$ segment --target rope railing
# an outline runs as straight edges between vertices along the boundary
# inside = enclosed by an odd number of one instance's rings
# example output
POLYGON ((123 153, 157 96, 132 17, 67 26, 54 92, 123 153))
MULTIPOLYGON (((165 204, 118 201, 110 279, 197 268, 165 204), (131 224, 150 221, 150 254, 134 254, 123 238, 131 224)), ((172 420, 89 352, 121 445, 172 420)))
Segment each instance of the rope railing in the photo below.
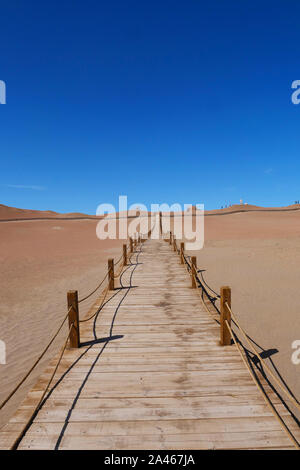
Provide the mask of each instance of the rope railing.
MULTIPOLYGON (((300 410, 300 404, 291 394, 286 387, 282 386, 282 385, 269 367, 266 363, 261 357, 260 355, 252 344, 248 336, 245 331, 241 326, 237 318, 232 311, 231 307, 227 301, 224 302, 229 311, 234 324, 242 334, 249 346, 251 350, 254 355, 258 360, 265 368, 281 390, 293 404, 296 408, 300 410)), ((212 299, 202 286, 202 288, 208 297, 210 301, 212 299)), ((225 319, 225 321, 228 326, 228 321, 225 319)), ((198 278, 195 276, 195 280, 198 278)), ((218 309, 216 310, 220 313, 218 309)), ((215 307, 214 303, 212 302, 214 306, 215 307)))
POLYGON ((114 262, 114 264, 115 266, 119 264, 123 258, 123 254, 122 254, 117 261, 114 262))
MULTIPOLYGON (((179 249, 177 245, 177 240, 175 236, 171 235, 172 236, 173 244, 173 248, 176 253, 181 255, 182 257, 183 264, 184 264, 186 268, 188 273, 191 274, 191 265, 189 261, 191 258, 191 256, 184 253, 184 244, 182 241, 179 249)), ((194 279, 195 281, 201 289, 203 293, 207 296, 208 300, 213 303, 212 304, 219 314, 220 313, 214 303, 216 299, 210 295, 208 291, 205 289, 204 284, 215 294, 218 299, 220 296, 204 282, 202 283, 198 276, 197 273, 202 271, 200 270, 195 272, 194 279)), ((171 236, 166 233, 163 233, 163 238, 167 239, 171 236)), ((168 233, 172 234, 172 232, 168 233)))
POLYGON ((15 441, 11 447, 10 450, 15 450, 17 447, 20 441, 20 436, 23 436, 24 433, 31 424, 40 406, 43 401, 52 382, 55 376, 62 359, 66 349, 68 341, 70 337, 72 330, 74 326, 74 323, 71 323, 67 337, 63 346, 57 362, 55 366, 50 378, 42 395, 34 409, 32 413, 30 418, 19 434, 18 438, 15 441))
POLYGON ((220 298, 220 295, 213 289, 208 285, 204 278, 202 270, 201 271, 200 269, 196 272, 200 274, 203 284, 218 298, 220 298))
MULTIPOLYGON (((133 246, 132 239, 130 238, 128 243, 123 244, 123 253, 115 263, 113 259, 109 259, 108 264, 108 268, 107 272, 105 276, 97 288, 89 296, 89 297, 105 282, 103 281, 108 280, 108 285, 102 291, 100 294, 101 302, 102 306, 104 302, 110 289, 110 288, 114 289, 114 280, 120 277, 121 274, 124 267, 127 263, 127 251, 132 252, 133 246), (122 261, 118 270, 115 274, 114 270, 115 266, 121 262, 122 261)), ((88 321, 95 317, 97 311, 87 318, 78 320, 80 324, 88 321)), ((85 300, 87 297, 81 300, 85 300)))
MULTIPOLYGON (((103 296, 101 300, 101 303, 99 308, 101 308, 107 296, 107 294, 109 290, 109 286, 108 286, 102 291, 101 296, 103 296)), ((96 316, 97 312, 97 309, 92 315, 87 318, 79 320, 79 323, 84 323, 89 321, 96 316)))
POLYGON ((208 308, 204 300, 204 295, 205 295, 207 299, 213 306, 217 314, 220 315, 220 310, 216 307, 215 302, 216 298, 211 296, 200 280, 196 273, 191 274, 191 265, 189 261, 188 260, 188 256, 184 254, 184 250, 183 252, 183 256, 184 264, 188 273, 189 274, 194 278, 194 282, 199 288, 196 292, 200 297, 205 308, 210 315, 214 315, 213 314, 208 308), (201 293, 198 291, 201 290, 201 293))
MULTIPOLYGON (((64 317, 62 322, 49 342, 38 357, 34 363, 14 388, 0 404, 0 411, 5 406, 21 387, 43 358, 55 340, 62 329, 67 319, 69 318, 69 326, 70 330, 65 343, 65 351, 67 343, 70 339, 71 333, 75 332, 78 340, 76 348, 80 345, 79 336, 79 329, 77 324, 89 321, 95 316, 97 312, 88 318, 79 321, 79 310, 78 305, 89 298, 103 285, 104 281, 110 277, 110 271, 109 269, 104 277, 94 290, 80 300, 77 299, 77 291, 69 291, 72 295, 71 305, 68 305, 68 309, 67 313, 64 317), (71 318, 71 314, 75 315, 75 323, 71 318)), ((118 264, 123 258, 123 262, 121 265, 115 278, 119 277, 124 267, 124 252, 115 264, 118 264)), ((103 304, 107 296, 109 289, 109 285, 100 293, 100 299, 102 296, 101 304, 103 304)), ((126 244, 126 251, 131 248, 131 242, 129 239, 129 244, 126 244)))
MULTIPOLYGON (((94 290, 93 290, 88 294, 84 297, 82 299, 78 300, 78 303, 82 303, 83 302, 89 298, 102 286, 104 282, 109 276, 109 269, 108 271, 104 277, 94 290)), ((118 259, 118 260, 114 262, 114 266, 118 265, 122 259, 124 262, 124 254, 122 254, 118 259)), ((124 266, 124 263, 122 263, 119 269, 119 271, 117 275, 115 275, 115 278, 118 278, 124 266)), ((126 250, 130 249, 130 242, 127 244, 123 246, 126 246, 126 250)))
MULTIPOLYGON (((89 298, 103 285, 104 281, 108 278, 109 274, 109 272, 107 272, 103 279, 100 282, 96 287, 95 289, 94 289, 88 294, 84 297, 79 300, 78 299, 78 303, 82 303, 83 302, 89 298)), ((118 265, 123 259, 123 253, 118 259, 118 260, 114 262, 114 266, 118 265)), ((130 241, 127 246, 127 244, 126 243, 126 248, 127 250, 130 249, 130 241)), ((119 272, 121 272, 124 265, 123 264, 119 272)), ((118 277, 117 275, 116 277, 118 277)))
POLYGON ((37 359, 29 370, 10 393, 3 401, 0 406, 0 410, 5 406, 8 401, 12 398, 29 376, 44 356, 58 335, 67 319, 71 310, 71 306, 55 334, 53 336, 47 345, 37 359))
MULTIPOLYGON (((114 279, 117 279, 120 275, 123 269, 124 265, 124 260, 120 265, 119 269, 118 269, 117 273, 114 273, 113 275, 114 279)), ((116 264, 113 265, 116 266, 116 264)), ((122 257, 123 259, 123 254, 122 257)))
MULTIPOLYGON (((241 333, 247 342, 253 355, 259 362, 262 368, 266 370, 273 379, 279 388, 296 408, 300 411, 300 406, 299 402, 290 392, 286 384, 282 385, 255 348, 251 343, 257 344, 244 330, 239 323, 231 308, 231 297, 230 288, 227 287, 221 288, 221 295, 217 294, 205 281, 201 270, 198 270, 196 264, 196 258, 184 253, 184 244, 182 241, 179 250, 174 235, 173 240, 174 250, 180 255, 181 260, 192 279, 192 287, 197 287, 196 291, 200 298, 206 310, 221 326, 221 344, 231 344, 231 339, 234 342, 249 372, 263 395, 267 395, 262 386, 252 372, 244 357, 241 348, 243 349, 245 355, 253 362, 253 358, 249 355, 249 351, 243 344, 231 327, 231 320, 241 333), (216 318, 205 302, 204 297, 205 295, 210 305, 212 305, 220 320, 216 318), (220 306, 221 310, 215 305, 216 300, 220 300, 220 306), (208 288, 215 296, 209 295, 208 288), (224 329, 226 330, 227 338, 224 334, 224 329), (200 272, 201 279, 197 276, 200 272), (229 336, 230 342, 227 341, 229 336)), ((286 424, 268 397, 264 396, 266 401, 296 447, 300 448, 299 444, 286 424)))
POLYGON ((77 303, 81 303, 83 302, 89 298, 102 286, 104 282, 108 277, 108 274, 110 273, 107 273, 95 289, 90 293, 81 299, 77 301, 79 302, 77 303))
POLYGON ((255 384, 261 393, 267 405, 273 413, 274 415, 297 449, 300 449, 300 445, 287 425, 269 398, 267 394, 262 387, 258 380, 252 372, 249 365, 246 360, 240 346, 241 342, 238 339, 237 335, 233 331, 228 321, 226 319, 225 322, 226 326, 237 349, 244 364, 248 370, 255 384))
POLYGON ((299 411, 300 409, 300 404, 290 393, 285 387, 283 387, 265 361, 263 361, 261 357, 252 344, 249 340, 244 330, 237 319, 228 303, 226 302, 227 307, 230 312, 231 316, 234 320, 235 324, 236 325, 248 344, 251 350, 254 355, 264 367, 268 372, 269 374, 274 380, 278 386, 281 390, 293 404, 299 411))
MULTIPOLYGON (((292 395, 288 389, 288 387, 284 382, 284 387, 267 364, 262 358, 258 351, 255 348, 252 343, 257 344, 245 331, 241 326, 236 316, 233 312, 230 306, 226 300, 225 304, 228 309, 230 313, 231 319, 233 323, 238 329, 241 333, 245 339, 252 353, 257 359, 262 366, 268 372, 269 376, 273 378, 277 385, 280 389, 298 410, 300 410, 300 404, 298 400, 292 395)), ((220 314, 220 312, 215 305, 210 296, 206 293, 208 298, 218 313, 220 314)), ((228 322, 229 321, 225 320, 226 325, 228 328, 228 322)), ((211 313, 207 307, 205 303, 204 304, 207 310, 211 313)), ((245 349, 244 345, 243 347, 244 351, 245 349)))

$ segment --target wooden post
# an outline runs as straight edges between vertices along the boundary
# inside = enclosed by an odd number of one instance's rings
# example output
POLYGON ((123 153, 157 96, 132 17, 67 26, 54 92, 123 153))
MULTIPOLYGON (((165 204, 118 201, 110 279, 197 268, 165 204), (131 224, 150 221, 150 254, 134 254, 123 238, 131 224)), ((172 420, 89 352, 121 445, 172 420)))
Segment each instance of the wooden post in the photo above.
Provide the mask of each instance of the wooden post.
POLYGON ((109 260, 108 258, 108 272, 109 288, 110 290, 114 290, 114 259, 110 258, 109 260))
POLYGON ((173 237, 173 249, 175 253, 177 250, 176 240, 176 236, 174 234, 173 237))
POLYGON ((129 240, 130 240, 130 253, 134 252, 133 251, 133 240, 131 236, 129 240))
POLYGON ((192 256, 191 259, 191 286, 192 288, 196 288, 197 287, 195 278, 197 273, 197 260, 196 256, 192 256))
POLYGON ((180 246, 180 250, 181 264, 184 264, 184 242, 181 242, 180 246))
POLYGON ((67 300, 69 315, 68 313, 69 323, 69 329, 73 323, 73 326, 70 333, 70 348, 79 348, 80 344, 79 318, 78 295, 78 291, 72 290, 67 292, 67 300))
POLYGON ((231 316, 230 311, 227 306, 227 303, 231 309, 231 289, 227 286, 222 286, 220 292, 220 310, 221 314, 220 319, 220 345, 231 345, 231 337, 230 332, 225 322, 227 320, 230 327, 231 321, 231 316))
POLYGON ((123 265, 126 266, 127 264, 127 244, 123 244, 123 265))

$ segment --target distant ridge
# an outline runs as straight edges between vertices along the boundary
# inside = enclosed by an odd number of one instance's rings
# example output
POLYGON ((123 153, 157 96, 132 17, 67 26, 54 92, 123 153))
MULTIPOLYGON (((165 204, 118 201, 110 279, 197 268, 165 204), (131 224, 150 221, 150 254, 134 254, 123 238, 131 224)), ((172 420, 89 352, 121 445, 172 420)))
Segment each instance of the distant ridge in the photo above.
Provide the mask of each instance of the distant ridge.
MULTIPOLYGON (((66 213, 60 213, 50 210, 40 211, 42 210, 21 209, 0 204, 0 222, 8 221, 37 220, 54 220, 58 219, 65 220, 96 219, 103 218, 103 216, 90 215, 78 212, 66 213)), ((247 204, 236 204, 229 207, 221 209, 216 209, 205 211, 205 216, 222 215, 227 215, 236 213, 247 212, 262 211, 272 212, 293 211, 300 210, 300 204, 296 204, 280 207, 264 207, 247 204)), ((195 210, 195 206, 193 206, 193 213, 195 210)))
POLYGON ((78 212, 62 214, 51 210, 42 211, 38 210, 23 209, 7 206, 0 203, 0 221, 28 220, 41 219, 41 220, 62 219, 98 219, 100 216, 94 216, 81 213, 78 212))
MULTIPOLYGON (((78 212, 66 213, 58 213, 54 211, 50 210, 42 211, 39 210, 23 209, 12 207, 0 204, 0 222, 18 221, 35 220, 87 220, 85 219, 97 220, 101 219, 105 216, 101 215, 91 215, 78 212)), ((117 211, 116 216, 117 218, 121 218, 125 216, 122 212, 118 213, 117 211)), ((129 216, 130 219, 135 216, 129 216)))
POLYGON ((272 212, 293 211, 300 210, 300 204, 295 204, 287 206, 277 207, 263 207, 254 205, 246 204, 236 204, 226 208, 205 211, 205 215, 209 216, 212 215, 226 215, 235 213, 248 212, 260 211, 261 212, 272 212))

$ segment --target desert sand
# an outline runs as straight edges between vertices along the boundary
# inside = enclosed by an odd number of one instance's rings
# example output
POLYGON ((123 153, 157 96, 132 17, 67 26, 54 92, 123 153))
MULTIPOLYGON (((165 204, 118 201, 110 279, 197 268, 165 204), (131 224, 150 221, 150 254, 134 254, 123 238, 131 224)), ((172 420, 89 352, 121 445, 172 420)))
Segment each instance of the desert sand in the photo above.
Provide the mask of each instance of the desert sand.
MULTIPOLYGON (((0 219, 30 218, 36 220, 0 221, 0 259, 1 263, 0 282, 0 338, 7 343, 7 365, 0 365, 0 401, 6 396, 33 363, 66 314, 66 292, 70 289, 78 289, 80 298, 90 292, 106 273, 108 257, 119 258, 123 241, 111 240, 101 241, 96 238, 96 220, 81 219, 71 220, 70 214, 65 216, 50 212, 39 214, 35 211, 11 210, 2 205, 0 219)), ((222 210, 206 212, 205 221, 205 244, 203 249, 196 253, 199 268, 204 269, 205 279, 217 292, 223 284, 232 287, 232 307, 246 331, 265 349, 278 349, 272 358, 278 369, 298 399, 300 399, 300 366, 292 363, 292 342, 300 339, 299 301, 300 263, 300 206, 265 210, 254 206, 235 206, 222 210)), ((23 387, 0 413, 0 426, 6 422, 64 340, 67 330, 63 330, 54 345, 23 387)), ((96 298, 97 293, 81 306, 81 316, 85 314, 96 298)))

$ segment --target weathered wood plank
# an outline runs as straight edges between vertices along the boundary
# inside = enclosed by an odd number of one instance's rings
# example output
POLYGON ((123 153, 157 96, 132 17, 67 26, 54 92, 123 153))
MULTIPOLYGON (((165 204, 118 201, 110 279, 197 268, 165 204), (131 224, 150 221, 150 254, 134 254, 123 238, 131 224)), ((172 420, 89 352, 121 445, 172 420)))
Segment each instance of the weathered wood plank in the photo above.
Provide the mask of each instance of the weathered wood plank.
MULTIPOLYGON (((163 419, 172 420, 183 419, 194 420, 207 418, 210 419, 256 417, 274 416, 273 414, 265 405, 265 403, 252 405, 240 403, 235 405, 229 404, 221 406, 216 404, 208 405, 171 408, 171 405, 167 408, 154 407, 132 408, 75 408, 70 417, 69 422, 87 422, 122 421, 159 420, 163 419)), ((59 406, 52 408, 43 408, 39 413, 35 420, 36 423, 51 422, 62 422, 66 419, 69 408, 64 406, 59 406)), ((12 419, 12 422, 23 422, 30 417, 30 409, 19 409, 12 419)), ((287 414, 282 405, 277 405, 277 407, 282 414, 287 414)))
MULTIPOLYGON (((189 434, 158 436, 147 436, 141 435, 129 436, 102 436, 92 437, 84 435, 79 437, 69 436, 65 436, 60 447, 63 450, 70 450, 75 448, 79 450, 112 449, 128 450, 132 449, 141 450, 150 450, 154 448, 164 450, 199 449, 201 450, 208 449, 212 450, 217 449, 249 449, 253 448, 258 449, 278 449, 284 446, 287 446, 283 448, 291 451, 292 447, 287 437, 283 437, 280 431, 274 431, 270 432, 257 432, 244 434, 234 433, 219 434, 215 433, 206 435, 198 434, 193 435, 189 434)), ((29 438, 25 438, 20 449, 24 450, 29 449, 53 449, 57 438, 49 436, 48 438, 36 438, 33 440, 29 438)))

